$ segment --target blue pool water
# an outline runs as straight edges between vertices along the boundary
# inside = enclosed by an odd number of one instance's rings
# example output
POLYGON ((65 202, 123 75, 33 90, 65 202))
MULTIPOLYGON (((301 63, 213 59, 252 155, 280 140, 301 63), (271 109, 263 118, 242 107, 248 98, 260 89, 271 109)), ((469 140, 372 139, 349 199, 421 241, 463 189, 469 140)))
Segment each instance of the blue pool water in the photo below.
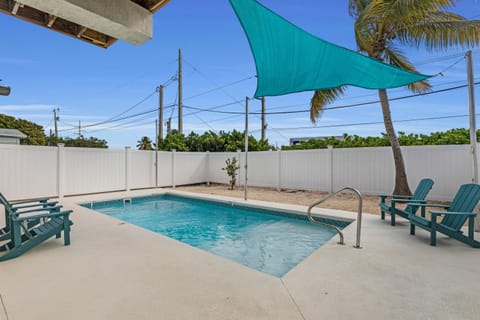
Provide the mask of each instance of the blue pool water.
MULTIPOLYGON (((188 198, 166 194, 166 195, 132 198, 130 203, 124 204, 123 200, 89 203, 83 206, 169 237, 234 261, 280 278, 336 234, 333 230, 312 224, 304 217, 291 214, 222 203, 188 198)), ((348 223, 343 221, 327 220, 328 223, 333 224, 341 228, 345 227, 348 223)))

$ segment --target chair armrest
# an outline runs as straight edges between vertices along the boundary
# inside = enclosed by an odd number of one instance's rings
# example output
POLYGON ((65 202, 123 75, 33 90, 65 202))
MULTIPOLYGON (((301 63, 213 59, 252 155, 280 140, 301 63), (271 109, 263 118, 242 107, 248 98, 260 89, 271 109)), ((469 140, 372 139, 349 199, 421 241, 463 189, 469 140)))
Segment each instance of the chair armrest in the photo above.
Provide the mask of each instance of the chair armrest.
POLYGON ((430 212, 432 216, 445 215, 461 215, 472 216, 476 216, 477 214, 478 213, 470 212, 458 212, 440 211, 430 211, 430 212))
POLYGON ((422 200, 402 199, 393 198, 392 200, 391 200, 393 204, 393 202, 400 203, 404 203, 413 204, 417 205, 426 203, 426 200, 422 200))
POLYGON ((21 218, 16 217, 12 217, 12 220, 15 222, 21 222, 26 220, 44 218, 49 218, 61 216, 67 216, 74 211, 70 210, 66 210, 68 211, 65 211, 50 213, 34 215, 32 215, 25 217, 19 217, 21 218))
POLYGON ((48 198, 38 198, 36 199, 25 200, 15 201, 10 201, 8 202, 12 205, 28 203, 39 202, 46 202, 50 199, 48 198))
POLYGON ((393 201, 393 199, 399 199, 397 200, 403 199, 407 199, 411 198, 411 196, 393 195, 382 194, 378 195, 380 198, 380 205, 385 204, 387 198, 391 198, 390 202, 391 201, 393 201))
POLYGON ((412 197, 410 196, 399 195, 387 194, 380 194, 376 195, 384 199, 387 198, 402 198, 407 199, 412 197))
POLYGON ((15 214, 22 214, 36 212, 46 211, 50 212, 55 211, 60 211, 60 209, 64 206, 60 205, 57 205, 59 206, 44 207, 27 210, 17 211, 15 211, 15 214))
MULTIPOLYGON (((443 208, 447 210, 448 210, 449 206, 449 205, 436 204, 430 203, 425 203, 413 202, 410 204, 417 206, 421 208, 420 213, 422 217, 425 217, 427 207, 439 208, 443 208)), ((416 214, 417 213, 413 214, 416 215, 416 214)))
POLYGON ((447 209, 451 206, 447 205, 438 204, 428 203, 413 203, 411 204, 417 205, 423 207, 430 207, 445 208, 447 209))
POLYGON ((18 206, 14 205, 12 206, 15 211, 19 209, 30 208, 42 206, 43 207, 49 207, 54 206, 59 203, 56 201, 52 201, 54 202, 40 202, 32 204, 18 206))

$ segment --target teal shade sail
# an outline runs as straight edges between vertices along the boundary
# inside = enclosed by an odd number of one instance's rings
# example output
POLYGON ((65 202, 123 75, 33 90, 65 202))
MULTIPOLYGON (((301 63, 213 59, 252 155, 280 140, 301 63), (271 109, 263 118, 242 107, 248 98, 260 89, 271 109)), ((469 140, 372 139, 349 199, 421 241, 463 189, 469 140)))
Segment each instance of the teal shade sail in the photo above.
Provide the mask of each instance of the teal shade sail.
POLYGON ((334 88, 345 85, 350 85, 370 89, 383 89, 399 87, 420 81, 430 77, 426 75, 415 73, 385 64, 377 60, 328 42, 305 31, 286 20, 254 0, 229 0, 247 36, 255 61, 257 73, 257 88, 254 97, 274 96, 297 92, 334 88))

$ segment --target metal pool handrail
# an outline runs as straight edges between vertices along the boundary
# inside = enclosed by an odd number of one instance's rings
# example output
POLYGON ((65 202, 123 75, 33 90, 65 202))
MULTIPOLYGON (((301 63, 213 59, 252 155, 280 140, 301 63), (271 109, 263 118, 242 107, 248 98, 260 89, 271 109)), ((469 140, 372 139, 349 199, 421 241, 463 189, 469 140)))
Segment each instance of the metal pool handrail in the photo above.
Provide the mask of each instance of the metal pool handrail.
POLYGON ((347 190, 351 191, 357 195, 359 201, 357 217, 356 243, 353 247, 359 249, 361 248, 360 244, 361 226, 362 212, 363 202, 361 193, 357 189, 350 187, 345 187, 331 194, 330 194, 316 202, 312 204, 308 207, 307 216, 310 222, 330 228, 335 230, 339 234, 340 238, 338 244, 345 245, 344 238, 342 231, 336 226, 325 223, 320 222, 314 219, 311 214, 312 208, 320 204, 339 193, 343 191, 347 190))

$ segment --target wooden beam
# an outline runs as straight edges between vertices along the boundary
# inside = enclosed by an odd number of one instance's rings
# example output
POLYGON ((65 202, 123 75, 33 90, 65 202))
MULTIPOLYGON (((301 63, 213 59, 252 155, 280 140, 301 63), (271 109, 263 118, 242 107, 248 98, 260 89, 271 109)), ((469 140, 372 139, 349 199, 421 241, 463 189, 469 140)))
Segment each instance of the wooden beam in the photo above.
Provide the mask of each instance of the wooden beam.
POLYGON ((153 5, 149 8, 148 8, 151 12, 155 12, 156 11, 168 3, 171 0, 162 0, 153 5))
POLYGON ((20 7, 24 8, 24 5, 19 3, 20 2, 13 1, 14 3, 13 7, 11 11, 12 15, 16 15, 20 7))
POLYGON ((78 32, 76 36, 77 36, 77 38, 83 37, 81 36, 86 32, 87 28, 85 27, 81 27, 79 32, 78 32))
POLYGON ((51 28, 55 22, 57 18, 56 16, 49 14, 48 16, 48 20, 47 25, 50 29, 51 28))

